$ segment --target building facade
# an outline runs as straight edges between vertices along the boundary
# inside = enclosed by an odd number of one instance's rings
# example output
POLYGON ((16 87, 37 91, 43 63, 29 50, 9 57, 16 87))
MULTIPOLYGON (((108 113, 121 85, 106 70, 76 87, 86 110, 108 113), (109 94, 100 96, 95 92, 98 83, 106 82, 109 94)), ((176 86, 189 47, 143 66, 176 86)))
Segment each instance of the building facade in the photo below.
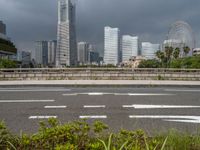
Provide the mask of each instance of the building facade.
POLYGON ((106 64, 110 64, 115 65, 119 64, 120 58, 120 30, 117 28, 105 27, 104 30, 104 63, 106 64))
POLYGON ((122 62, 128 61, 132 56, 138 56, 140 51, 140 47, 141 47, 139 42, 139 38, 136 36, 134 37, 129 35, 126 35, 122 36, 122 62))
POLYGON ((21 61, 21 63, 22 67, 26 67, 27 66, 28 68, 31 62, 31 52, 27 51, 18 51, 17 54, 17 60, 20 61, 21 61))
POLYGON ((143 42, 142 44, 142 48, 141 55, 145 57, 147 59, 155 59, 156 58, 156 54, 155 54, 159 49, 160 51, 160 44, 153 44, 149 42, 143 42))
POLYGON ((84 65, 82 64, 87 64, 88 62, 89 47, 89 44, 85 42, 79 42, 78 45, 78 63, 84 65))
POLYGON ((77 53, 76 34, 75 13, 75 5, 72 4, 71 0, 58 0, 58 22, 57 37, 57 41, 56 60, 56 65, 57 67, 68 66, 75 66, 77 63, 77 53))
POLYGON ((3 21, 0 21, 0 38, 6 40, 10 41, 10 40, 6 35, 6 24, 3 23, 3 21))
POLYGON ((35 44, 35 60, 37 64, 43 66, 47 66, 48 62, 48 41, 36 41, 35 44))
POLYGON ((48 65, 53 66, 55 66, 56 56, 57 41, 55 40, 51 40, 53 41, 48 41, 48 65))
POLYGON ((193 55, 200 55, 200 48, 196 48, 194 49, 193 50, 193 55))
POLYGON ((0 21, 0 33, 6 35, 6 25, 2 22, 4 21, 0 21))

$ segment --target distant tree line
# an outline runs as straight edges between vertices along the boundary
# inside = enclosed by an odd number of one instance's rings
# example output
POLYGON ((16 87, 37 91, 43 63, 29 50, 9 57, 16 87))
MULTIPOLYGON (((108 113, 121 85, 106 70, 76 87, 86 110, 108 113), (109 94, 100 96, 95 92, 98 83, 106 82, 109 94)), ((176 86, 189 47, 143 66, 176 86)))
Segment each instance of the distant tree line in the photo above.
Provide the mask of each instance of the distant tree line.
MULTIPOLYGON (((193 56, 187 57, 180 57, 181 51, 179 47, 175 48, 166 46, 164 51, 157 51, 156 54, 157 59, 147 60, 142 60, 138 67, 141 68, 192 68, 200 68, 200 55, 193 56)), ((183 47, 183 56, 187 56, 190 51, 190 49, 188 46, 184 46, 186 47, 183 47)))

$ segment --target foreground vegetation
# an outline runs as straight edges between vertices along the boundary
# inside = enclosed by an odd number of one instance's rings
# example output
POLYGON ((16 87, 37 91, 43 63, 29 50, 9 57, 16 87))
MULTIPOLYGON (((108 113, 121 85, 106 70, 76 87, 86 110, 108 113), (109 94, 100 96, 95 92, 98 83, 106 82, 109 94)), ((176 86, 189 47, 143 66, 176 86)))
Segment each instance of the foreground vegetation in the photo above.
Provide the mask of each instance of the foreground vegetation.
POLYGON ((6 127, 4 122, 0 122, 0 149, 3 150, 200 150, 200 135, 192 135, 180 133, 175 131, 171 131, 166 134, 162 134, 152 137, 147 136, 145 132, 141 130, 133 131, 122 130, 117 133, 109 133, 108 126, 101 122, 97 121, 90 125, 85 121, 80 121, 67 123, 63 125, 55 119, 50 119, 46 122, 40 122, 40 127, 38 132, 34 134, 30 135, 23 133, 22 132, 19 136, 11 134, 11 133, 6 127))
POLYGON ((190 50, 190 48, 186 46, 187 47, 183 47, 183 54, 181 54, 181 52, 180 48, 175 48, 175 49, 172 47, 165 47, 165 51, 157 51, 156 54, 157 59, 148 60, 144 60, 140 63, 138 67, 141 68, 176 68, 193 69, 200 69, 200 55, 192 56, 188 56, 188 54, 190 50), (180 57, 181 56, 183 57, 180 57))

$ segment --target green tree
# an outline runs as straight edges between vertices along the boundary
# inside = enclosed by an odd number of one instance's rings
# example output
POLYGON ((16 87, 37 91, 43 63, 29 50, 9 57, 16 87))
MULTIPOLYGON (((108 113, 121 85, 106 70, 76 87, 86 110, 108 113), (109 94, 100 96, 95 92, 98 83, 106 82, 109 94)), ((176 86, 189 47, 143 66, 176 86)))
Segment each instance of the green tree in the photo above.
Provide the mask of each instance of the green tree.
POLYGON ((173 47, 166 46, 165 49, 166 65, 168 67, 170 67, 170 64, 172 56, 174 50, 173 47))
POLYGON ((190 48, 187 46, 185 46, 183 47, 184 55, 187 56, 190 51, 190 48))
POLYGON ((180 48, 177 47, 177 49, 176 47, 173 53, 173 58, 175 59, 179 58, 180 52, 180 48))
POLYGON ((162 65, 161 64, 158 60, 154 59, 152 60, 145 60, 141 61, 138 67, 139 68, 158 68, 162 65))

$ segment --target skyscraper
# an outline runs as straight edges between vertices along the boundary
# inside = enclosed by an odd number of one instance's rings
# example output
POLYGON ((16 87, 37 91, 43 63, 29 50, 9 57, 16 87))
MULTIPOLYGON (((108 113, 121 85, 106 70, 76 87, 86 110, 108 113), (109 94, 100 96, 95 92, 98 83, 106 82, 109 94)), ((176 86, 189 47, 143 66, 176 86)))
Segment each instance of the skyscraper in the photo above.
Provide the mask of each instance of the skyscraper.
POLYGON ((122 60, 123 62, 127 61, 133 56, 137 56, 139 55, 140 47, 141 47, 140 45, 139 38, 137 36, 135 37, 129 35, 125 35, 123 36, 122 37, 122 60))
POLYGON ((110 64, 117 65, 119 63, 120 55, 120 32, 118 28, 105 27, 104 30, 104 63, 106 64, 110 64))
POLYGON ((84 64, 88 63, 88 58, 89 48, 89 44, 85 42, 79 42, 78 45, 78 60, 79 64, 84 64))
POLYGON ((57 37, 57 41, 56 60, 56 65, 57 67, 68 66, 75 66, 77 63, 77 49, 76 38, 75 11, 75 6, 76 5, 72 4, 71 0, 58 0, 58 22, 57 37))

